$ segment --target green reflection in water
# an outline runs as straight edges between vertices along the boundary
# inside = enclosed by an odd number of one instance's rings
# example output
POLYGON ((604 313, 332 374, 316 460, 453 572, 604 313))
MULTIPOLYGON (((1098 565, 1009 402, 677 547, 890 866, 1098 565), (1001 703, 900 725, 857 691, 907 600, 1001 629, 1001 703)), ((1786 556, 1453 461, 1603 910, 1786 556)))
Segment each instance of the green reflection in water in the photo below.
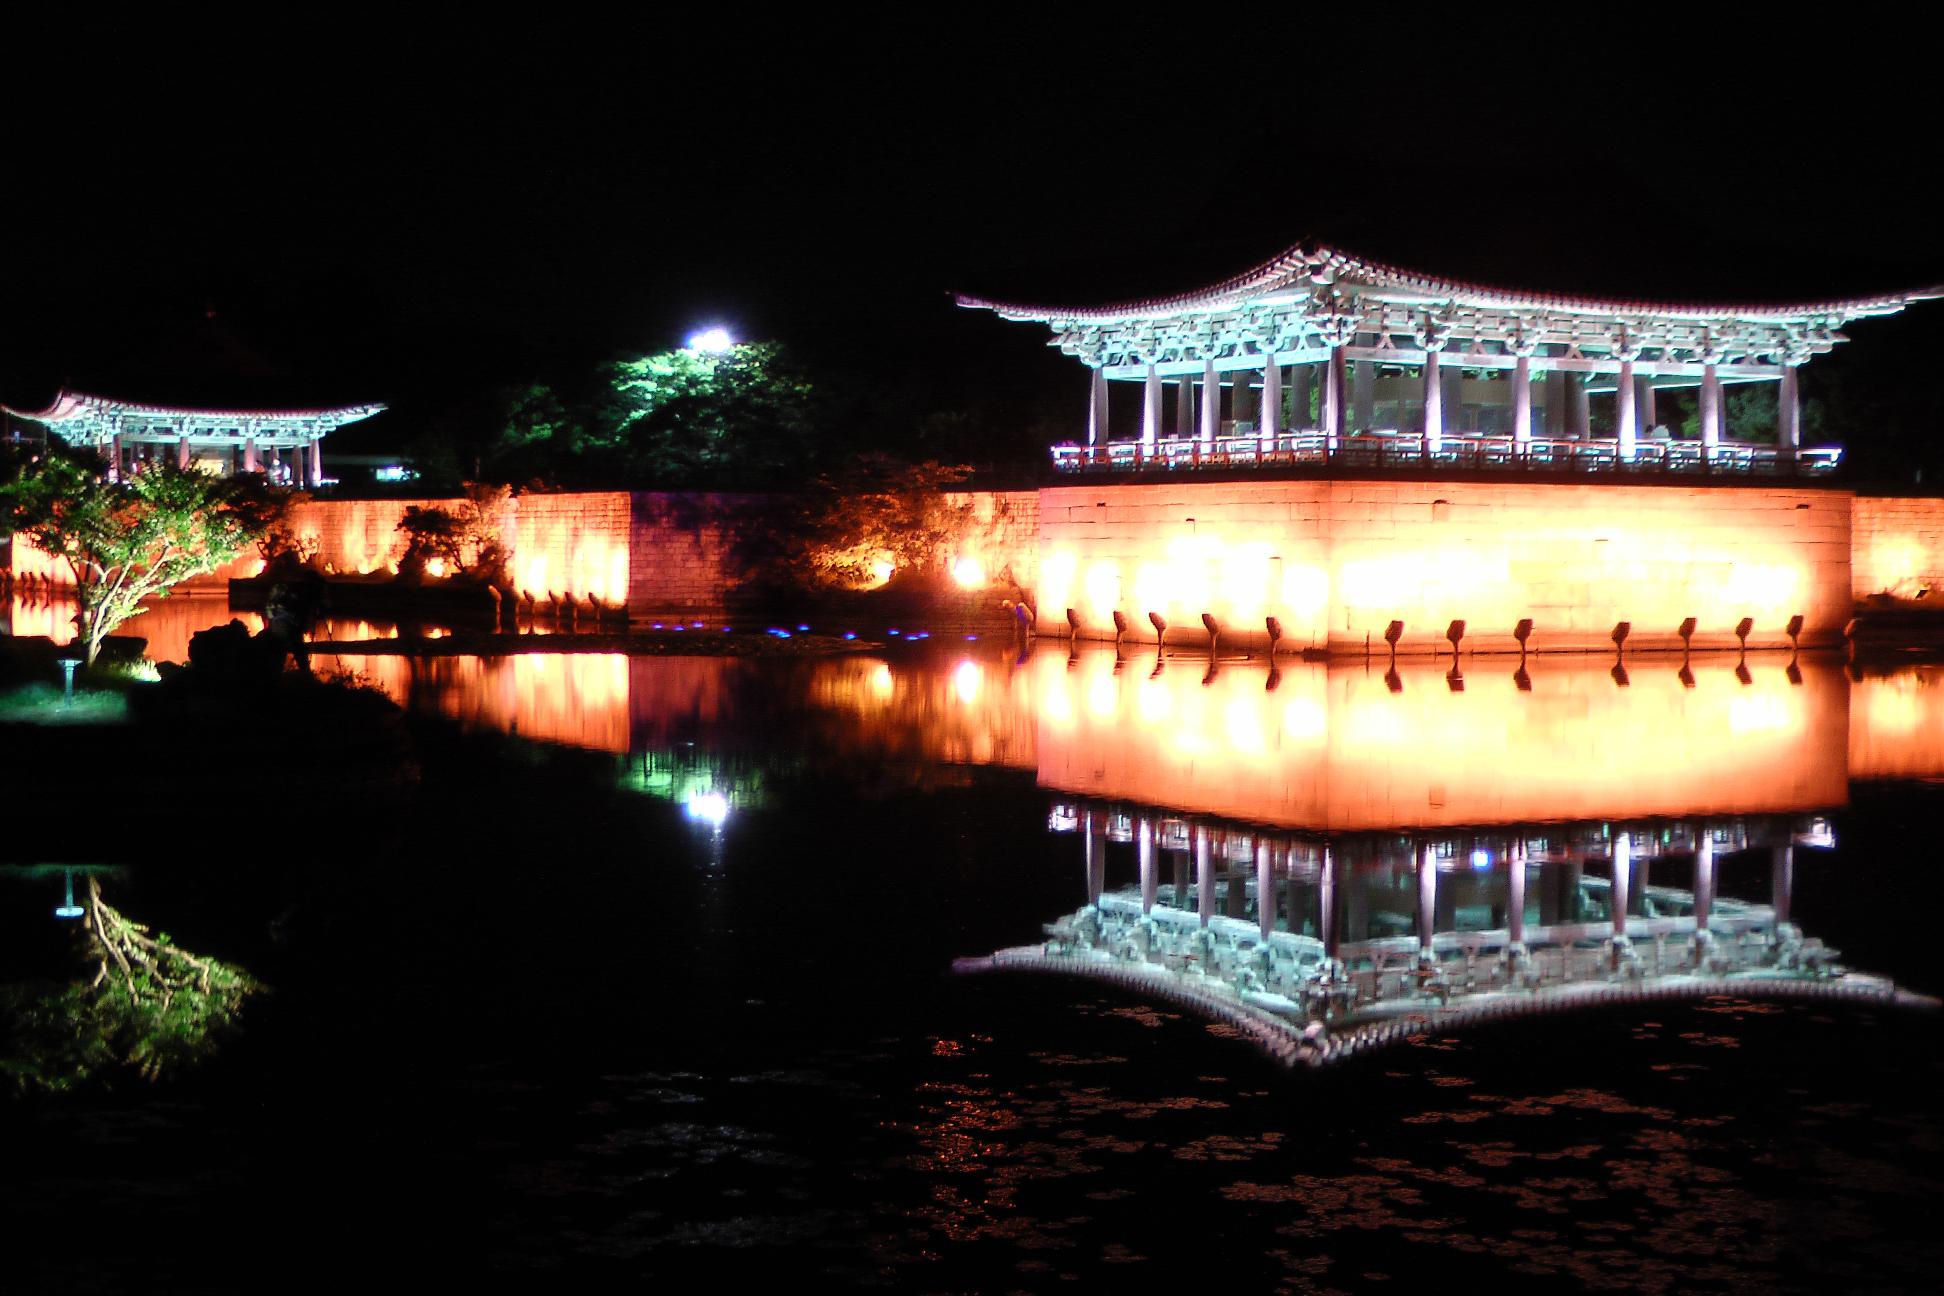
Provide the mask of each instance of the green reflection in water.
POLYGON ((15 1093, 61 1092, 130 1074, 152 1081, 183 1070, 213 1054, 237 1029, 241 1006, 264 988, 239 967, 176 946, 169 936, 131 919, 102 900, 98 879, 90 876, 82 916, 76 921, 75 976, 65 981, 44 980, 0 986, 0 1084, 15 1093))
MULTIPOLYGON (((756 760, 727 757, 686 745, 676 749, 640 751, 624 759, 619 775, 622 788, 688 807, 710 796, 720 797, 725 806, 742 811, 765 806, 771 798, 770 773, 756 760)), ((801 759, 771 762, 789 768, 803 765, 801 759)))

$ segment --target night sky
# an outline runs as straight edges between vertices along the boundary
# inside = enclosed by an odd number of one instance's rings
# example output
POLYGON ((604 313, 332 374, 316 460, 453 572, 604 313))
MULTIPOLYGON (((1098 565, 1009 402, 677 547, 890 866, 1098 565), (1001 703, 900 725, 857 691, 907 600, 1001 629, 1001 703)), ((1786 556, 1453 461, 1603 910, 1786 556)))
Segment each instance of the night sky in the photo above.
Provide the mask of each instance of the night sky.
MULTIPOLYGON (((1079 369, 1045 349, 1043 332, 952 308, 950 289, 1077 301, 1194 286, 1231 273, 1307 235, 1433 271, 1541 288, 1776 299, 1944 281, 1944 254, 1932 205, 1940 159, 1934 74, 1895 32, 1790 31, 1772 17, 1715 32, 1542 19, 1436 26, 1399 11, 1354 22, 1278 24, 1221 10, 1118 34, 952 12, 933 25, 793 28, 749 14, 538 30, 319 21, 278 26, 116 22, 22 33, 9 57, 0 396, 31 404, 63 382, 138 398, 288 392, 288 399, 385 399, 395 410, 356 434, 381 443, 467 393, 673 344, 702 322, 787 343, 811 365, 858 380, 1006 410, 1083 401, 1079 369)), ((1856 334, 1928 383, 1930 345, 1944 339, 1944 303, 1856 334)))

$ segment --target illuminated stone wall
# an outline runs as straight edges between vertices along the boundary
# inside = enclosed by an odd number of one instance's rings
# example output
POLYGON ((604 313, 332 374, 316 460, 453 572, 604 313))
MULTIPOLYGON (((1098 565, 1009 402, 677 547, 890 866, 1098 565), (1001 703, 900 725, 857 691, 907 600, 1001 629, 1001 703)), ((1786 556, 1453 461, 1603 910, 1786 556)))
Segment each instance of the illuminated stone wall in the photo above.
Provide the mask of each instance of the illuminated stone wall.
POLYGON ((1053 488, 1041 492, 1040 572, 1035 588, 1042 632, 1063 633, 1068 607, 1077 611, 1083 636, 1110 636, 1116 607, 1146 636, 1149 611, 1161 612, 1183 642, 1203 642, 1200 615, 1208 611, 1232 634, 1261 643, 1265 616, 1279 617, 1289 646, 1362 653, 1368 641, 1379 652, 1390 620, 1406 623, 1400 651, 1427 652, 1441 646, 1448 622, 1465 619, 1469 650, 1515 649, 1512 626, 1530 617, 1535 650, 1607 648, 1616 621, 1632 622, 1634 646, 1678 645, 1674 629, 1689 614, 1698 619, 1696 647, 1731 645, 1737 620, 1754 617, 1753 644, 1783 643, 1789 616, 1806 616, 1805 642, 1834 642, 1850 614, 1850 495, 1804 489, 1316 480, 1053 488))
MULTIPOLYGON (((629 594, 632 509, 628 492, 585 492, 564 494, 527 494, 510 500, 500 527, 511 552, 515 588, 543 603, 556 594, 570 594, 583 601, 591 594, 605 604, 620 604, 629 594)), ((314 554, 328 573, 365 574, 396 569, 406 547, 406 536, 397 529, 408 507, 452 507, 456 501, 448 498, 410 499, 315 499, 294 507, 288 523, 301 549, 314 554)), ((72 583, 66 563, 52 562, 21 537, 12 539, 12 560, 15 574, 32 572, 62 586, 72 583)), ((252 550, 218 570, 186 583, 185 589, 219 591, 232 579, 254 576, 263 569, 262 559, 252 550)))
POLYGON ((959 558, 969 557, 978 563, 992 588, 1004 590, 1014 586, 1029 590, 1037 576, 1040 545, 1041 491, 1009 491, 1005 492, 949 492, 946 498, 962 519, 961 537, 941 559, 948 568, 959 558))
POLYGON ((582 492, 563 494, 528 494, 515 497, 511 504, 511 567, 516 591, 544 603, 559 595, 571 595, 579 601, 591 596, 607 607, 631 602, 632 498, 628 492, 582 492))
POLYGON ((295 506, 288 522, 301 550, 314 551, 327 572, 348 574, 395 570, 406 548, 406 537, 396 529, 407 507, 449 507, 454 501, 434 499, 386 499, 378 500, 313 500, 295 506))
POLYGON ((1858 497, 1852 504, 1852 591, 1858 600, 1882 593, 1910 599, 1923 590, 1944 590, 1944 499, 1858 497))
MULTIPOLYGON (((1697 617, 1696 647, 1729 645, 1739 617, 1755 618, 1754 644, 1780 644, 1788 617, 1805 615, 1808 642, 1834 641, 1858 598, 1885 591, 1909 595, 1944 581, 1944 500, 1856 498, 1844 491, 1718 486, 1639 486, 1464 482, 1244 481, 1053 487, 1038 491, 949 493, 961 534, 938 556, 945 567, 971 558, 993 603, 1019 585, 1033 590, 1043 632, 1064 633, 1066 608, 1079 613, 1083 636, 1110 636, 1114 609, 1125 612, 1137 636, 1151 637, 1146 614, 1159 611, 1172 625, 1171 641, 1201 643, 1200 614, 1212 612, 1231 633, 1260 643, 1264 616, 1278 616, 1290 646, 1362 653, 1367 638, 1379 650, 1389 621, 1405 622, 1404 652, 1432 651, 1454 618, 1468 622, 1467 649, 1512 649, 1511 626, 1530 616, 1536 649, 1605 649, 1615 621, 1632 622, 1632 647, 1669 646, 1683 617, 1697 617)), ((590 492, 519 496, 507 511, 516 587, 543 603, 556 593, 627 605, 635 615, 722 611, 743 576, 734 550, 755 502, 749 495, 590 492)), ((329 569, 350 574, 396 568, 405 543, 396 526, 408 505, 451 504, 440 500, 315 500, 297 508, 292 526, 329 569)), ((69 573, 15 538, 12 571, 67 583, 69 573)), ((212 589, 261 569, 253 553, 195 584, 212 589)))

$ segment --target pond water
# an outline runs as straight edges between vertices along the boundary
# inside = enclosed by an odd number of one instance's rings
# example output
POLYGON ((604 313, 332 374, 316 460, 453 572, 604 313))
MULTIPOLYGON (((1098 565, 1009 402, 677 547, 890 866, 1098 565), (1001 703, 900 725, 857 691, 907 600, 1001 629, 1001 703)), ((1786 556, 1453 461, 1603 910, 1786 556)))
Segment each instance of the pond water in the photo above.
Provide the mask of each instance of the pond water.
MULTIPOLYGON (((1944 1249, 1928 1221, 1944 1182, 1940 1015, 1887 1003, 1767 993, 1796 976, 1935 995, 1944 888, 1930 846, 1944 808, 1944 673, 1923 667, 1855 676, 1821 658, 1572 659, 1318 666, 1041 648, 1023 656, 967 642, 801 661, 534 654, 497 659, 319 658, 384 690, 414 715, 424 775, 402 806, 293 795, 273 805, 226 804, 219 770, 183 820, 88 845, 102 896, 190 948, 233 961, 270 986, 222 1049, 174 1078, 15 1103, 2 1114, 10 1162, 0 1203, 19 1240, 8 1262, 22 1290, 241 1287, 306 1273, 613 1286, 652 1277, 953 1291, 1186 1280, 1286 1291, 1352 1290, 1431 1278, 1513 1290, 1930 1289, 1944 1249), (1052 948, 1128 963, 1072 923, 1091 913, 1228 951, 1337 958, 1370 996, 1490 994, 1516 913, 1545 992, 1581 985, 1647 987, 1691 972, 1697 894, 1740 973, 1686 997, 1564 1004, 1431 1030, 1318 1067, 1281 1065, 1219 997, 1169 996, 1087 975, 955 975, 955 959, 1052 948), (1616 965, 1615 912, 1632 943, 1616 965)), ((60 870, 38 868, 0 890, 0 937, 15 964, 62 934, 60 870)))

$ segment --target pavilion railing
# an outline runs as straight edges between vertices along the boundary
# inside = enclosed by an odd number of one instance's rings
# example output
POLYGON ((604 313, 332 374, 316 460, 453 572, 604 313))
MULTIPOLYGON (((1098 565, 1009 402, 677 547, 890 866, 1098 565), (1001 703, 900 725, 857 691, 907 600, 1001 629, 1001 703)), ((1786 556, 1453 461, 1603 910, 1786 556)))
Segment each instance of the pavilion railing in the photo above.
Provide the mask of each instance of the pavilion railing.
POLYGON ((1788 454, 1771 445, 1727 441, 1708 448, 1696 441, 1641 439, 1630 457, 1622 458, 1617 440, 1536 438, 1518 444, 1511 436, 1446 435, 1429 441, 1422 433, 1378 432, 1345 435, 1310 431, 1265 435, 1227 435, 1206 441, 1196 438, 1165 438, 1151 445, 1131 440, 1091 446, 1062 444, 1051 448, 1055 470, 1069 473, 1284 467, 1406 470, 1426 467, 1486 471, 1536 471, 1622 475, 1709 474, 1792 477, 1828 475, 1836 470, 1842 453, 1839 447, 1805 447, 1788 454))

